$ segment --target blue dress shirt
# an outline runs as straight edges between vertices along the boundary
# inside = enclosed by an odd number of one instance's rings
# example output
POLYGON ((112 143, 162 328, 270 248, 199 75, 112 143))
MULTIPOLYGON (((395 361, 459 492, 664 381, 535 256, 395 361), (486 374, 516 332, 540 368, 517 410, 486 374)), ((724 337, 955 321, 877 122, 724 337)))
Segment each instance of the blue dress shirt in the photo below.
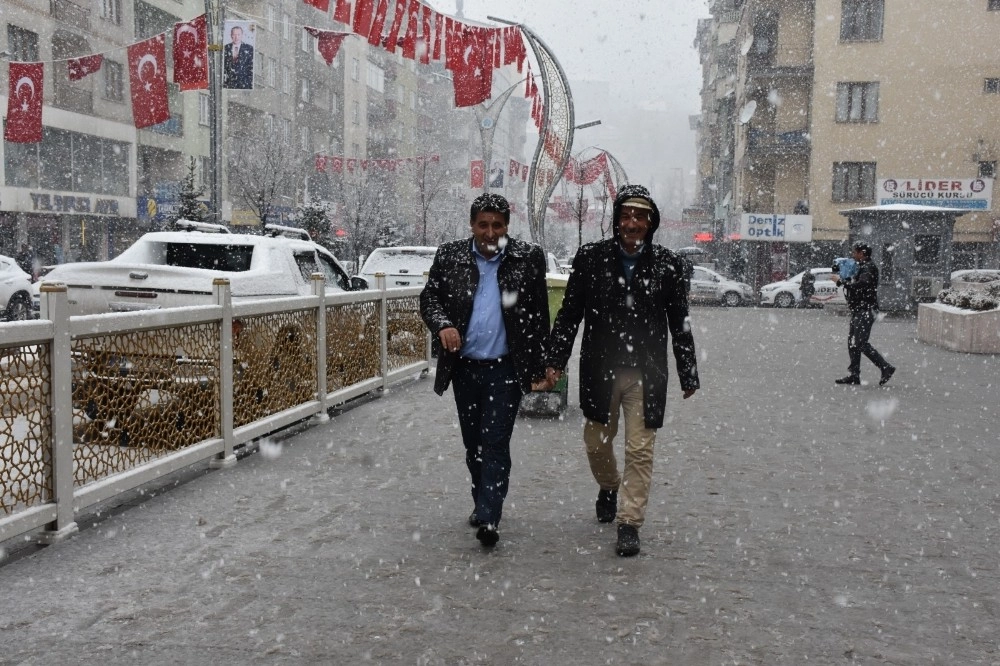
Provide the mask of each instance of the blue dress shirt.
POLYGON ((479 283, 474 297, 472 314, 460 352, 461 357, 481 360, 500 358, 508 353, 507 338, 502 313, 501 295, 498 280, 498 270, 504 255, 503 249, 488 260, 480 254, 473 238, 471 242, 479 273, 479 283))

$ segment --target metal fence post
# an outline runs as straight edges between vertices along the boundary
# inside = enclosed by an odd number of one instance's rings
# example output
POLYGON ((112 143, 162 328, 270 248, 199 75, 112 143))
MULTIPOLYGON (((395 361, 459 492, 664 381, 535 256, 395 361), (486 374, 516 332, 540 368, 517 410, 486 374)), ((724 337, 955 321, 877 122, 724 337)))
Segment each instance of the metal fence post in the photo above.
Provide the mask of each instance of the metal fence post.
POLYGON ((387 286, 386 273, 379 272, 375 275, 377 288, 380 292, 380 370, 382 378, 382 390, 388 389, 388 313, 387 315, 388 302, 386 290, 387 286))
POLYGON ((317 398, 320 404, 320 411, 313 417, 313 421, 319 423, 329 421, 329 414, 327 376, 327 325, 325 276, 321 273, 313 273, 311 277, 313 294, 319 298, 316 323, 317 337, 316 351, 317 357, 317 398))
POLYGON ((234 432, 234 352, 232 303, 229 279, 217 278, 213 280, 213 293, 216 304, 222 307, 222 316, 220 324, 220 421, 221 435, 224 445, 224 450, 209 462, 210 468, 223 468, 233 466, 238 461, 234 452, 235 439, 234 432))
MULTIPOLYGON (((433 364, 433 338, 429 328, 425 334, 426 349, 425 350, 428 367, 424 372, 424 374, 428 374, 433 364)), ((429 271, 424 271, 424 284, 426 285, 429 279, 429 271)))
POLYGON ((53 322, 53 335, 51 343, 51 402, 49 407, 52 411, 52 439, 49 444, 51 453, 53 498, 56 505, 56 520, 48 525, 38 538, 39 543, 50 544, 61 541, 78 530, 78 526, 74 519, 73 499, 74 485, 73 458, 73 409, 59 408, 72 404, 72 342, 66 285, 61 283, 43 283, 40 287, 41 318, 53 322))

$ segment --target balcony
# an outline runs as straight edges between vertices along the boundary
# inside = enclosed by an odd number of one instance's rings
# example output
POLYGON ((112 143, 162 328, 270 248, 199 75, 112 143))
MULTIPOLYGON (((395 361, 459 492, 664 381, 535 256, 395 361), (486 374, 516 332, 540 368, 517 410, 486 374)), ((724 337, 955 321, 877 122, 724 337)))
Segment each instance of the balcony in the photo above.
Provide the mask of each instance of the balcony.
POLYGON ((755 79, 769 80, 780 79, 811 79, 814 71, 812 56, 808 50, 782 50, 777 51, 771 51, 767 53, 748 56, 747 61, 747 77, 748 81, 755 79))
POLYGON ((84 114, 92 114, 94 109, 93 100, 93 93, 89 90, 87 90, 63 83, 54 86, 55 96, 53 106, 68 111, 84 114))
POLYGON ((747 135, 747 153, 753 157, 804 155, 808 154, 811 148, 811 139, 806 129, 782 132, 778 133, 761 129, 749 128, 747 135))
POLYGON ((50 0, 50 15, 58 21, 71 27, 86 31, 90 29, 90 9, 89 9, 69 0, 50 0))

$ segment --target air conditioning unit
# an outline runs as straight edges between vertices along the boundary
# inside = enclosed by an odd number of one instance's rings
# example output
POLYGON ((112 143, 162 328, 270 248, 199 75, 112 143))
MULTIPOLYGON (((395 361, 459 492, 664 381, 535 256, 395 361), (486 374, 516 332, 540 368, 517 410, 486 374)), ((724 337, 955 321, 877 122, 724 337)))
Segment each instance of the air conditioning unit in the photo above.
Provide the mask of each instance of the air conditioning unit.
POLYGON ((911 296, 918 301, 931 301, 935 299, 943 287, 943 280, 938 278, 919 276, 912 278, 911 285, 911 296))

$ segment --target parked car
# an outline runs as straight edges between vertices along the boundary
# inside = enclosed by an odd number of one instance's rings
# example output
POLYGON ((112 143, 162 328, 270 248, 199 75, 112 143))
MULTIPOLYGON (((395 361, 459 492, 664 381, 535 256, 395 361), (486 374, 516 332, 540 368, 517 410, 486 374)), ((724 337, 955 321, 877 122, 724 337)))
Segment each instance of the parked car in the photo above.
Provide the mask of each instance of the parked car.
POLYGON ((693 266, 692 271, 689 298, 690 302, 698 302, 713 303, 733 307, 753 302, 753 292, 750 285, 732 280, 716 272, 701 266, 693 266))
MULTIPOLYGON (((42 278, 42 282, 61 282, 66 284, 70 315, 80 315, 168 308, 213 303, 213 282, 217 277, 229 280, 233 302, 311 294, 310 275, 316 271, 325 274, 327 292, 351 291, 368 288, 367 282, 359 278, 350 278, 341 264, 328 250, 312 241, 305 230, 265 224, 267 235, 233 234, 225 226, 180 220, 175 225, 179 231, 147 232, 116 258, 106 261, 69 263, 56 266, 42 278)), ((34 306, 37 312, 39 288, 34 284, 34 306)))
POLYGON ((387 288, 412 287, 425 285, 425 274, 431 267, 437 248, 428 246, 401 246, 374 249, 367 257, 360 272, 360 276, 366 279, 371 287, 376 287, 376 273, 385 273, 387 288))
POLYGON ((32 287, 31 276, 20 268, 14 259, 0 254, 0 308, 0 313, 5 321, 17 321, 31 318, 31 291, 32 287))
MULTIPOLYGON (((787 279, 764 285, 760 292, 760 305, 788 308, 796 306, 801 300, 801 281, 805 270, 787 279)), ((830 304, 846 304, 843 289, 838 287, 831 279, 833 274, 830 267, 808 269, 815 275, 815 292, 810 300, 810 304, 820 306, 830 304)))

